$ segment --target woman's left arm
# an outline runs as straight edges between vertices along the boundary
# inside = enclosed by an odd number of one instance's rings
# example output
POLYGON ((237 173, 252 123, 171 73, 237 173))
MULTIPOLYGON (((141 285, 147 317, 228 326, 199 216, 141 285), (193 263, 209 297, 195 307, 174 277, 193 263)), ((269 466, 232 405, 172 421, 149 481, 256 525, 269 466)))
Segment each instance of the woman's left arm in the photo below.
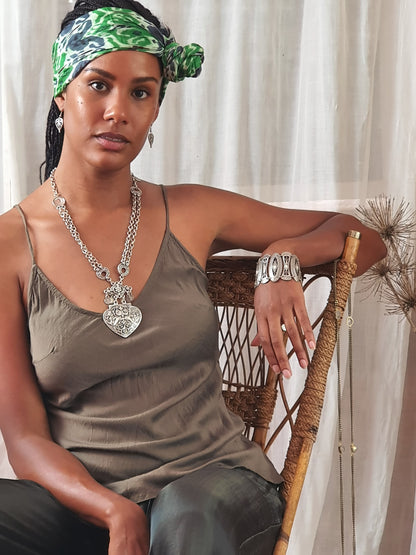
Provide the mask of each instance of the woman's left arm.
MULTIPOLYGON (((357 262, 357 275, 361 274, 386 254, 385 246, 378 233, 368 228, 352 216, 331 212, 288 209, 273 206, 233 193, 204 186, 183 185, 170 188, 169 201, 171 208, 171 223, 175 233, 203 265, 207 256, 226 250, 239 248, 264 254, 289 252, 298 257, 302 268, 332 261, 341 256, 347 231, 352 230, 361 232, 361 239, 357 262)), ((315 340, 306 309, 301 284, 295 280, 286 281, 280 280, 259 285, 255 293, 255 306, 258 330, 254 344, 262 346, 270 364, 274 370, 288 376, 291 372, 283 340, 282 324, 286 328, 301 366, 306 367, 307 356, 296 323, 301 326, 307 342, 312 349, 315 340)))
MULTIPOLYGON (((216 207, 223 214, 222 227, 213 244, 213 252, 237 247, 268 254, 288 252, 298 257, 301 266, 306 267, 329 262, 340 257, 343 250, 346 235, 349 230, 359 231, 361 235, 360 247, 357 262, 357 275, 362 274, 373 264, 384 257, 386 253, 385 245, 377 232, 368 228, 353 216, 330 212, 282 209, 237 196, 233 197, 226 193, 223 198, 225 208, 216 207)), ((307 358, 297 324, 299 324, 310 347, 314 349, 315 341, 314 336, 306 309, 302 288, 299 282, 292 280, 286 281, 281 280, 258 285, 255 294, 255 304, 258 332, 253 344, 262 346, 269 363, 276 372, 282 372, 285 377, 290 377, 291 371, 283 339, 282 324, 285 327, 292 343, 301 367, 307 367, 307 358)))
MULTIPOLYGON (((305 305, 303 293, 300 283, 292 280, 262 284, 258 286, 255 295, 255 304, 258 332, 253 344, 262 346, 270 364, 276 372, 282 372, 285 377, 290 377, 291 371, 283 339, 282 327, 283 323, 291 340, 301 367, 307 368, 307 359, 297 325, 299 323, 308 344, 313 349, 315 345, 315 340, 305 305)), ((315 228, 303 235, 281 239, 272 243, 264 250, 263 254, 290 252, 298 257, 303 268, 337 259, 342 253, 346 235, 349 230, 359 231, 361 235, 359 254, 357 261, 357 274, 361 274, 370 266, 386 254, 385 247, 378 233, 365 227, 355 218, 341 214, 337 214, 330 217, 315 228)))
POLYGON ((379 234, 364 225, 354 216, 333 212, 307 210, 285 209, 273 206, 231 193, 221 191, 223 199, 223 205, 215 209, 221 214, 219 218, 220 226, 215 240, 212 245, 212 253, 235 248, 241 248, 265 254, 288 251, 298 256, 302 267, 312 266, 336 260, 342 253, 346 234, 349 230, 359 231, 361 235, 360 247, 357 260, 357 276, 362 274, 371 266, 386 255, 386 248, 379 234))

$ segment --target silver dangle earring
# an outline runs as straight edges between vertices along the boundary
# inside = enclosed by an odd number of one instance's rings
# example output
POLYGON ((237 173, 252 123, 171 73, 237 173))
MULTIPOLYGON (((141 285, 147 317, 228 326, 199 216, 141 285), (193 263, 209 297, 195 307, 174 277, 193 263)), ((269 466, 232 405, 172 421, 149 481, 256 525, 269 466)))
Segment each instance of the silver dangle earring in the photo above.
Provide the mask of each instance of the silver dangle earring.
POLYGON ((152 127, 151 125, 148 134, 148 140, 150 147, 151 148, 152 148, 154 140, 154 135, 152 131, 152 127))
POLYGON ((58 131, 58 133, 60 133, 63 127, 64 123, 62 116, 62 112, 61 110, 59 115, 55 120, 55 125, 58 131))

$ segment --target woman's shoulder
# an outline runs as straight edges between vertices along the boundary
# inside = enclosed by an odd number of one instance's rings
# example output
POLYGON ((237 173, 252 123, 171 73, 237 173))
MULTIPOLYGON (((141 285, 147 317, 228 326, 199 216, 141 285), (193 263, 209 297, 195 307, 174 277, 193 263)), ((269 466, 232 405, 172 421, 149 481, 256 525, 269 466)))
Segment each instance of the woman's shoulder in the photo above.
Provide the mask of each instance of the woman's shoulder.
POLYGON ((3 307, 6 311, 10 311, 10 303, 16 305, 15 300, 21 298, 22 284, 23 286, 22 278, 24 274, 24 269, 29 270, 30 258, 30 253, 28 248, 25 244, 25 232, 21 217, 16 208, 12 208, 0 216, 0 295, 2 299, 3 307))
POLYGON ((178 184, 165 185, 164 188, 173 194, 180 195, 186 195, 190 194, 207 196, 211 195, 222 195, 230 192, 225 190, 214 186, 201 184, 191 183, 180 183, 178 184))
POLYGON ((21 231, 24 231, 24 226, 22 217, 16 205, 2 214, 0 216, 0 252, 2 253, 9 250, 13 251, 23 236, 21 231))
POLYGON ((28 238, 28 234, 25 228, 29 219, 30 211, 30 205, 35 201, 32 200, 27 203, 25 198, 25 200, 9 209, 0 216, 0 259, 2 260, 0 272, 1 279, 20 279, 26 274, 32 263, 28 238))
POLYGON ((164 187, 171 214, 180 217, 184 217, 189 224, 197 222, 202 223, 201 220, 205 220, 208 214, 211 214, 211 222, 214 217, 219 217, 222 207, 227 206, 229 202, 227 192, 210 186, 196 184, 185 183, 181 184, 168 185, 164 187))
POLYGON ((238 199, 242 202, 253 202, 253 199, 228 190, 206 185, 187 183, 178 184, 165 186, 168 195, 172 200, 187 204, 201 205, 201 207, 205 209, 210 203, 214 205, 219 203, 223 205, 234 202, 238 199))
POLYGON ((23 226, 23 219, 20 211, 27 215, 32 211, 32 207, 39 205, 39 197, 42 192, 41 188, 39 186, 38 188, 0 215, 0 225, 1 233, 0 238, 3 239, 3 232, 6 233, 8 226, 12 226, 14 232, 17 227, 23 226))

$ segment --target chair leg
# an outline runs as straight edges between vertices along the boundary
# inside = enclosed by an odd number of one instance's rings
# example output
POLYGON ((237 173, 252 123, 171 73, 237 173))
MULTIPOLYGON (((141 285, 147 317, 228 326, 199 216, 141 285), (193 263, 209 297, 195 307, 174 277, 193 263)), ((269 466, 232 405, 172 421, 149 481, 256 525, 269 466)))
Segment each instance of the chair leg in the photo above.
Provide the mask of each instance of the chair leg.
POLYGON ((304 439, 298 461, 292 485, 290 487, 289 494, 286 502, 287 502, 280 534, 273 555, 285 555, 287 551, 290 536, 298 504, 311 454, 313 445, 313 441, 309 439, 304 439))

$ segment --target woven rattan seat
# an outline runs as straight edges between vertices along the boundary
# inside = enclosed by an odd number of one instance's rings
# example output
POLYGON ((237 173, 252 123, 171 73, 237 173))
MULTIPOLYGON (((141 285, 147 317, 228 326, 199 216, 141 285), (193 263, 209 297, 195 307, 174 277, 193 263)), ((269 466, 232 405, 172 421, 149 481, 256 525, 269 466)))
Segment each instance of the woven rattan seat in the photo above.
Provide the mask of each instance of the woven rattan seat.
MULTIPOLYGON (((254 299, 254 277, 257 257, 247 256, 215 256, 207 262, 208 291, 218 313, 220 362, 223 374, 223 396, 229 409, 241 416, 246 425, 245 434, 260 445, 266 453, 284 428, 290 427, 290 440, 283 469, 279 469, 285 481, 282 491, 287 503, 281 533, 274 554, 282 555, 286 552, 293 523, 313 444, 316 439, 325 393, 327 377, 338 335, 338 330, 347 301, 356 267, 355 261, 360 239, 348 235, 342 258, 334 263, 303 269, 304 276, 303 287, 306 295, 309 288, 319 280, 326 280, 328 292, 321 310, 312 323, 317 341, 316 348, 310 361, 303 390, 295 399, 290 399, 286 393, 282 377, 277 377, 269 368, 261 349, 249 346, 256 333, 256 327, 253 307, 254 299), (269 429, 274 414, 273 429, 269 429), (276 425, 276 413, 280 417, 276 425)), ((289 358, 295 355, 288 343, 289 358)))

